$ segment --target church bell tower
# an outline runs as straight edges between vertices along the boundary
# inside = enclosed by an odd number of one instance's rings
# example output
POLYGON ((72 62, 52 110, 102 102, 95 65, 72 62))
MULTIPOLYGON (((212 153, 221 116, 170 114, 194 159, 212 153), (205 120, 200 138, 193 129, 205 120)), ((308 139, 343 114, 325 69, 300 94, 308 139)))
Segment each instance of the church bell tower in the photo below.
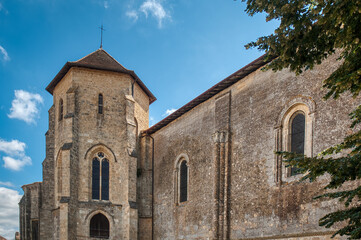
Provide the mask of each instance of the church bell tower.
POLYGON ((140 131, 148 128, 149 106, 156 99, 134 72, 125 68, 101 48, 76 62, 67 62, 45 90, 53 94, 53 105, 49 111, 49 130, 46 135, 47 149, 46 159, 43 164, 42 203, 40 222, 40 239, 46 239, 130 239, 137 239, 138 225, 138 216, 136 199, 137 177, 138 138, 140 131))

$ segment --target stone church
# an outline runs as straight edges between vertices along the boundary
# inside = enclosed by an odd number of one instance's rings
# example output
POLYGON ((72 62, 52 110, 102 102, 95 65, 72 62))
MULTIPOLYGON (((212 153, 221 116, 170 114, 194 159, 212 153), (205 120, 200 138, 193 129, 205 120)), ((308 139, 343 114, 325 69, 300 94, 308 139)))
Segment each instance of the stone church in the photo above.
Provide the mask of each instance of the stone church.
POLYGON ((275 239, 322 240, 329 239, 334 231, 318 226, 318 219, 336 208, 338 202, 312 199, 328 179, 324 178, 316 182, 298 182, 301 176, 296 169, 287 167, 274 152, 280 150, 293 151, 313 156, 328 147, 341 141, 348 132, 350 122, 348 114, 357 103, 355 99, 345 97, 339 100, 323 101, 322 81, 340 65, 335 56, 330 57, 320 65, 297 76, 288 70, 276 72, 261 70, 268 63, 260 57, 218 83, 155 125, 149 128, 149 105, 157 99, 134 72, 125 68, 101 48, 79 60, 66 63, 46 89, 53 97, 53 104, 49 111, 49 127, 46 135, 46 157, 43 163, 43 181, 23 186, 24 194, 20 202, 20 224, 21 240, 79 239, 237 239, 258 240, 275 239))

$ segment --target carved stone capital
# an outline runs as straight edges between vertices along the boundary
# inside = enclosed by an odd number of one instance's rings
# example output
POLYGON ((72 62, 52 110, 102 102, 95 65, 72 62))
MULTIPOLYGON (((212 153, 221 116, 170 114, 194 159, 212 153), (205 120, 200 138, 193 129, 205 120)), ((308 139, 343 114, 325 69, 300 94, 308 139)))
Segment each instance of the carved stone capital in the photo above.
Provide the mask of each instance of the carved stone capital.
POLYGON ((213 135, 213 139, 214 143, 223 143, 228 142, 228 131, 216 131, 213 135))

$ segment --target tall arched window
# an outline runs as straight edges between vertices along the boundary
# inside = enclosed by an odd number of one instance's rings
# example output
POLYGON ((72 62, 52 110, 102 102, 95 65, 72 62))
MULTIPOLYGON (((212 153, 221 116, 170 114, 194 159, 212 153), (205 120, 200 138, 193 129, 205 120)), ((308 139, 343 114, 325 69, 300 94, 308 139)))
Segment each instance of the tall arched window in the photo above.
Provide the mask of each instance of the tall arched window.
POLYGON ((92 199, 103 200, 109 200, 109 161, 105 156, 103 152, 98 152, 92 161, 92 199))
MULTIPOLYGON (((297 153, 300 154, 304 154, 305 144, 305 116, 303 112, 299 111, 295 112, 291 118, 290 131, 290 141, 291 145, 290 147, 291 152, 297 153)), ((292 166, 290 175, 293 176, 299 174, 299 170, 297 168, 293 167, 292 166)))
POLYGON ((100 187, 100 163, 98 158, 96 157, 95 157, 92 162, 92 199, 100 199, 100 191, 99 193, 100 187))
POLYGON ((64 108, 63 103, 63 99, 60 99, 59 104, 59 120, 60 122, 63 118, 63 112, 64 108))
MULTIPOLYGON (((278 152, 280 151, 293 152, 304 155, 308 157, 313 157, 313 128, 315 120, 316 105, 315 104, 311 97, 303 96, 297 96, 287 103, 280 113, 275 126, 275 151, 278 152)), ((275 162, 274 166, 275 172, 275 179, 276 183, 281 184, 285 182, 289 183, 296 180, 300 177, 298 174, 299 172, 297 168, 292 168, 283 162, 283 158, 277 154, 275 154, 275 162)))
POLYGON ((103 96, 104 95, 100 94, 98 96, 98 112, 99 114, 103 114, 103 96))
POLYGON ((181 162, 179 172, 179 202, 186 202, 188 199, 188 169, 187 162, 188 161, 184 160, 182 161, 181 162))
POLYGON ((103 238, 108 239, 109 237, 109 222, 107 218, 107 217, 100 213, 98 213, 91 218, 90 223, 90 237, 99 238, 103 238))
POLYGON ((102 200, 109 200, 109 163, 108 159, 104 158, 102 161, 102 171, 101 173, 102 177, 101 190, 102 200))

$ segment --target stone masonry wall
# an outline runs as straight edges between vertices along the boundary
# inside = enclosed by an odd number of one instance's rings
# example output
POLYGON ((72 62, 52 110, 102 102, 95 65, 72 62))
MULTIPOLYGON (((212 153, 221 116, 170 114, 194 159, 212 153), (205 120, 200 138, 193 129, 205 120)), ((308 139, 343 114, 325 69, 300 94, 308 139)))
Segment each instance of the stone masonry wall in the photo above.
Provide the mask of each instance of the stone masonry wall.
POLYGON ((297 183, 299 176, 287 177, 285 168, 273 152, 287 147, 277 142, 277 136, 284 133, 278 129, 285 129, 289 126, 278 126, 287 112, 286 106, 311 105, 310 122, 305 126, 311 134, 311 139, 306 138, 310 147, 310 153, 314 155, 331 145, 340 142, 349 130, 349 111, 360 102, 345 95, 341 99, 324 101, 322 98, 326 91, 322 89, 322 82, 337 66, 336 57, 331 57, 321 65, 298 76, 286 70, 279 72, 257 70, 227 89, 201 104, 152 135, 155 143, 154 158, 155 162, 154 175, 154 239, 293 239, 329 239, 330 231, 318 226, 318 219, 336 207, 333 201, 316 201, 312 200, 324 183, 325 178, 313 183, 297 183), (189 158, 189 200, 183 204, 175 204, 175 175, 174 168, 177 157, 184 152, 189 158))
POLYGON ((55 115, 54 104, 49 110, 49 129, 45 135, 46 139, 46 157, 42 164, 43 170, 42 195, 42 203, 40 211, 40 239, 51 239, 53 235, 54 231, 52 222, 53 220, 52 212, 55 207, 55 194, 54 171, 55 167, 54 154, 54 133, 55 115))
POLYGON ((214 116, 214 101, 210 101, 192 110, 166 127, 153 134, 155 148, 154 155, 154 239, 213 239, 215 201, 214 197, 215 193, 215 170, 213 155, 213 135, 215 127, 214 116), (182 154, 186 154, 189 159, 189 176, 188 201, 183 203, 178 204, 175 196, 176 160, 182 154))
POLYGON ((33 224, 39 221, 40 217, 40 207, 42 202, 41 199, 42 194, 41 193, 41 182, 36 182, 34 183, 22 186, 23 192, 24 190, 24 195, 19 203, 20 207, 20 223, 21 239, 26 240, 31 240, 33 235, 33 230, 39 234, 39 226, 34 227, 33 224))
POLYGON ((110 222, 110 239, 137 239, 138 215, 136 199, 137 151, 137 131, 148 128, 148 114, 149 98, 135 83, 133 96, 131 86, 134 81, 129 75, 104 71, 76 68, 72 68, 54 90, 55 119, 55 157, 57 161, 55 175, 55 192, 60 195, 54 200, 59 209, 54 212, 54 224, 59 221, 59 234, 54 234, 55 238, 66 239, 89 239, 89 224, 91 217, 98 213, 104 214, 110 222), (109 175, 109 201, 100 200, 92 200, 91 193, 91 175, 92 159, 100 151, 104 153, 110 164, 109 175), (64 118, 59 121, 59 98, 64 100, 64 118), (98 113, 98 94, 103 94, 103 114, 98 113))

